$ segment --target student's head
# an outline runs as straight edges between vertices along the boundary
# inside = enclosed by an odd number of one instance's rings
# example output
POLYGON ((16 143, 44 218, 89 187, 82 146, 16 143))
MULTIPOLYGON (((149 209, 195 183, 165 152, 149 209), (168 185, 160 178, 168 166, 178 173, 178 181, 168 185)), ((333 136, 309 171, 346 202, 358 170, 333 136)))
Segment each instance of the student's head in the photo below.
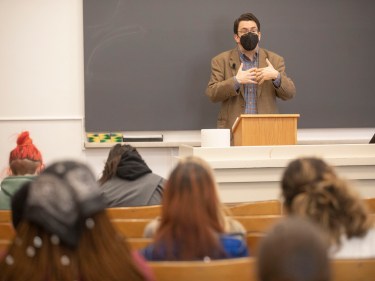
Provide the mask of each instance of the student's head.
MULTIPOLYGON (((166 243, 177 243, 181 248, 177 256, 169 258, 182 259, 189 259, 202 258, 210 253, 214 256, 218 254, 211 251, 218 245, 217 238, 217 234, 223 232, 223 216, 221 204, 218 197, 215 179, 212 170, 205 161, 197 157, 189 157, 180 161, 171 173, 165 187, 162 204, 162 213, 161 224, 156 235, 156 240, 159 239, 166 243)), ((171 250, 174 245, 170 245, 171 250)))
POLYGON ((136 149, 130 145, 125 144, 125 145, 117 144, 112 147, 108 155, 102 174, 101 178, 99 180, 100 185, 102 185, 110 179, 117 174, 118 169, 121 164, 126 162, 135 161, 142 162, 142 164, 145 164, 142 158, 136 149))
POLYGON ((372 225, 371 218, 363 201, 355 190, 351 187, 347 181, 338 177, 333 168, 320 159, 316 158, 301 158, 293 161, 289 164, 284 173, 282 180, 282 194, 286 211, 290 214, 309 218, 321 226, 330 236, 331 242, 340 246, 340 238, 344 233, 348 238, 365 235, 372 225))
POLYGON ((331 273, 330 264, 328 256, 328 246, 327 239, 317 226, 305 220, 290 217, 283 220, 274 226, 261 242, 259 248, 257 270, 259 281, 329 281, 331 278, 331 273))
POLYGON ((282 191, 282 195, 284 200, 284 206, 287 211, 289 211, 291 207, 293 201, 296 196, 309 190, 314 189, 316 183, 327 181, 330 179, 336 179, 337 177, 336 173, 333 168, 321 159, 313 157, 308 157, 304 158, 299 158, 294 160, 290 162, 284 171, 281 182, 282 191))
POLYGON ((43 161, 42 156, 40 152, 34 145, 31 138, 29 136, 29 131, 24 131, 18 136, 17 141, 17 146, 10 153, 9 158, 9 162, 10 174, 14 176, 31 175, 39 173, 43 168, 43 161))
POLYGON ((131 276, 136 280, 143 280, 142 276, 133 264, 129 249, 121 236, 117 234, 105 212, 105 204, 94 176, 87 166, 73 161, 61 161, 48 167, 33 181, 24 186, 13 198, 12 207, 18 214, 17 219, 13 217, 16 228, 17 234, 4 261, 0 263, 0 270, 5 280, 119 280, 131 276))
POLYGON ((170 211, 174 211, 187 212, 193 216, 195 211, 194 220, 198 219, 200 212, 204 212, 204 216, 211 221, 217 220, 217 212, 221 205, 217 192, 216 182, 211 167, 203 159, 196 157, 188 157, 181 160, 171 173, 165 187, 165 192, 163 200, 163 204, 168 212, 166 215, 170 215, 170 211), (184 208, 185 205, 187 209, 184 208))

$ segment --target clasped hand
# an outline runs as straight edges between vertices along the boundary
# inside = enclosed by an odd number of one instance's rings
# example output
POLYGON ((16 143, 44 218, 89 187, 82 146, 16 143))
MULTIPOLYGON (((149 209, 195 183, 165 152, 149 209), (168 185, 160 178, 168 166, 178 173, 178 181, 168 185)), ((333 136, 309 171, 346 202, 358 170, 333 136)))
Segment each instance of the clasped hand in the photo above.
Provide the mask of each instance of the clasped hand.
POLYGON ((275 69, 268 59, 266 59, 267 65, 269 66, 262 68, 252 68, 247 70, 243 70, 243 63, 241 63, 240 67, 236 75, 236 77, 237 81, 241 84, 249 84, 251 83, 260 85, 261 84, 265 81, 275 79, 277 78, 279 72, 275 69))

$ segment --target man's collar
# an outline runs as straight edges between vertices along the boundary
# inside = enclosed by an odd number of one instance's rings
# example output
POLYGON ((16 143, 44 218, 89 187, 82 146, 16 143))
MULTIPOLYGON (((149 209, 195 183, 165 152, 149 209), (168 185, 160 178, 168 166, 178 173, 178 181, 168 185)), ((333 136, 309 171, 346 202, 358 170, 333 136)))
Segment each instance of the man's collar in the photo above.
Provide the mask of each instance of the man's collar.
MULTIPOLYGON (((238 50, 241 61, 253 61, 249 59, 245 54, 241 52, 240 48, 238 46, 238 50)), ((256 51, 254 55, 254 59, 257 59, 259 56, 259 46, 257 46, 256 49, 256 51)))

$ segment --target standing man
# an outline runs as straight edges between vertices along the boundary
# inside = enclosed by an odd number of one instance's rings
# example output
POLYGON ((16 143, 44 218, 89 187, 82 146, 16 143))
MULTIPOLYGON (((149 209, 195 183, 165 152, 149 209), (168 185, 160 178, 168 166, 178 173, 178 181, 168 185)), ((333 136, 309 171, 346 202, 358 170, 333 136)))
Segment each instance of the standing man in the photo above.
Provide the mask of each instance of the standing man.
POLYGON ((243 114, 277 114, 276 97, 286 100, 293 98, 297 94, 293 81, 286 76, 284 59, 280 56, 263 48, 259 48, 258 44, 261 38, 260 25, 259 20, 251 13, 247 13, 241 15, 234 23, 234 39, 237 44, 236 48, 222 53, 213 58, 211 62, 211 77, 206 90, 206 95, 210 98, 212 102, 221 102, 221 108, 217 120, 217 128, 231 128, 237 117, 243 114))

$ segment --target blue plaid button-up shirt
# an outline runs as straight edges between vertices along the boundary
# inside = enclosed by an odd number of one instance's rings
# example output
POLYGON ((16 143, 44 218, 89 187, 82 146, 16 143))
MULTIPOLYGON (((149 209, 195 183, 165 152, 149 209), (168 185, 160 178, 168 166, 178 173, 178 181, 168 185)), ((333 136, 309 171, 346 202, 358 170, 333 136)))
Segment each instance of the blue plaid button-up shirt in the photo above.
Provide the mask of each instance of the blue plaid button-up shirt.
MULTIPOLYGON (((257 114, 257 98, 256 94, 257 90, 257 85, 252 83, 250 84, 245 84, 244 87, 245 109, 245 114, 257 114)), ((247 70, 256 67, 258 67, 258 51, 254 54, 254 58, 252 61, 245 56, 245 55, 241 53, 240 55, 240 59, 243 64, 243 70, 247 70)))
MULTIPOLYGON (((244 84, 244 93, 245 105, 245 109, 244 113, 247 114, 256 114, 258 113, 257 106, 257 85, 252 83, 248 84, 244 84)), ((244 55, 245 54, 240 53, 240 59, 243 64, 243 70, 247 70, 256 67, 258 67, 259 63, 259 57, 258 52, 257 50, 252 61, 244 55)), ((280 73, 277 78, 273 81, 274 86, 277 88, 280 86, 281 82, 281 78, 280 73)), ((240 85, 236 80, 236 90, 238 90, 240 86, 240 85)))

